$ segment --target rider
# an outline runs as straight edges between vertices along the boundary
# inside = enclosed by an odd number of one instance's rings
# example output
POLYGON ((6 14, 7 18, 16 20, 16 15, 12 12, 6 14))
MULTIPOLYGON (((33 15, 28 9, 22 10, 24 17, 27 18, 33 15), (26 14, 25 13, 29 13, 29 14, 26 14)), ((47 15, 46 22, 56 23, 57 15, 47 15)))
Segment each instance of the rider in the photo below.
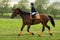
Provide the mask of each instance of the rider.
POLYGON ((34 6, 34 3, 31 3, 31 14, 33 19, 33 23, 34 23, 36 12, 36 10, 34 6))
POLYGON ((36 10, 34 6, 34 3, 31 3, 31 10, 32 18, 34 19, 36 14, 36 10))

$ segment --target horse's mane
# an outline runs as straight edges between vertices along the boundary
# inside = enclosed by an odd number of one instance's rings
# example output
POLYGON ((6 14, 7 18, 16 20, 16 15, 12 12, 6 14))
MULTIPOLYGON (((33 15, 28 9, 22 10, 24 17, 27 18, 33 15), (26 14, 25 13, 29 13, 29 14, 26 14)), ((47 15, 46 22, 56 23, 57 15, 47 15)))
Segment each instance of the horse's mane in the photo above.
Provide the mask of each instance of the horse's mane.
POLYGON ((22 13, 20 14, 26 15, 30 15, 30 13, 28 12, 23 11, 19 8, 14 9, 17 10, 18 10, 22 13))

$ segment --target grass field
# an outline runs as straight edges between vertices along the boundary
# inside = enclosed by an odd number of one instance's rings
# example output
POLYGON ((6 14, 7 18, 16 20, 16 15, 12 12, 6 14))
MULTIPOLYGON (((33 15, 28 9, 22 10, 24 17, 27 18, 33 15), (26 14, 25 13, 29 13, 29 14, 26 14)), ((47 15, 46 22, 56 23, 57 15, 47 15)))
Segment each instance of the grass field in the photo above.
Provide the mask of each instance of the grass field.
POLYGON ((55 28, 53 27, 52 26, 49 21, 48 25, 50 25, 51 26, 51 30, 53 34, 53 36, 48 35, 48 31, 47 28, 44 32, 42 37, 40 37, 38 36, 41 31, 42 27, 42 25, 41 24, 33 25, 32 25, 30 29, 35 35, 34 36, 29 34, 26 30, 27 28, 27 27, 26 25, 21 36, 17 36, 18 33, 21 27, 22 22, 21 19, 6 19, 0 18, 0 40, 60 40, 60 20, 55 20, 56 23, 56 27, 55 28))

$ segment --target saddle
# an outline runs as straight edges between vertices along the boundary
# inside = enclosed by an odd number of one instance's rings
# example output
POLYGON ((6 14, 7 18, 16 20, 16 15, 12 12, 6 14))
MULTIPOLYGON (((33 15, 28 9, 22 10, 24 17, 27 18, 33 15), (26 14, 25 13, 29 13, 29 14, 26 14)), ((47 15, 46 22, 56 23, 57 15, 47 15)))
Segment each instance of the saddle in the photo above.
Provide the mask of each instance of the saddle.
MULTIPOLYGON (((36 14, 35 16, 37 17, 34 19, 40 19, 40 14, 36 14)), ((33 19, 32 16, 33 15, 30 15, 30 19, 33 19)))

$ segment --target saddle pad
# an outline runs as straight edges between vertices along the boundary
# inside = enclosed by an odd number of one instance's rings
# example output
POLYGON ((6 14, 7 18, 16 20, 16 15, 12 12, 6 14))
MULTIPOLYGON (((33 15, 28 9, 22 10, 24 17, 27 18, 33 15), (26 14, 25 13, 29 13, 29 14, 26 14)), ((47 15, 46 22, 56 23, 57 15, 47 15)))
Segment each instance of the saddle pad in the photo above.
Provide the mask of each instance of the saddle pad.
MULTIPOLYGON (((36 19, 40 19, 40 14, 36 14, 36 19)), ((33 19, 32 16, 33 15, 30 15, 30 19, 33 19)))

